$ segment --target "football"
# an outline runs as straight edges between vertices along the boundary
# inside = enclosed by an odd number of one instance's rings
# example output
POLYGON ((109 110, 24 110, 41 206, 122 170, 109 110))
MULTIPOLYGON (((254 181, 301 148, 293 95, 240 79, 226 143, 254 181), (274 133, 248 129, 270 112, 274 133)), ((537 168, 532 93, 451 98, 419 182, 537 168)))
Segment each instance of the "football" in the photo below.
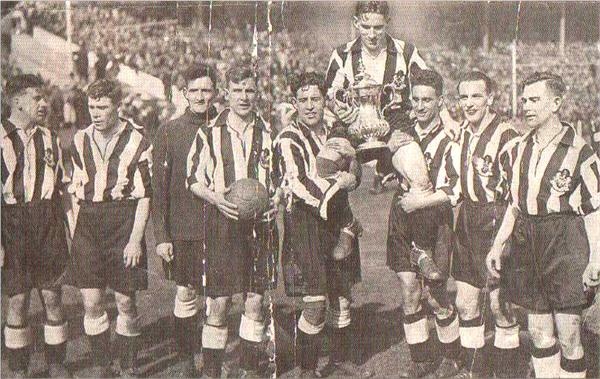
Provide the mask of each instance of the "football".
POLYGON ((244 178, 233 183, 230 187, 230 191, 225 194, 225 199, 230 202, 236 204, 238 208, 239 216, 239 220, 250 220, 258 218, 269 209, 269 196, 265 187, 258 180, 249 178, 244 178))

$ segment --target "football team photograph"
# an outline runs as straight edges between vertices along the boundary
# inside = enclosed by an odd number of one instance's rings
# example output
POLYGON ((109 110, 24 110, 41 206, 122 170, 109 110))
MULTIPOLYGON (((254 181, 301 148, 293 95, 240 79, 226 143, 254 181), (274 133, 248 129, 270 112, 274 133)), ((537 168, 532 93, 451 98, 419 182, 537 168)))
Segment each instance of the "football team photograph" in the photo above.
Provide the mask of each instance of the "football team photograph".
POLYGON ((35 0, 1 2, 1 193, 1 377, 12 378, 296 378, 591 378, 600 377, 600 6, 598 2, 497 1, 83 1, 35 0))

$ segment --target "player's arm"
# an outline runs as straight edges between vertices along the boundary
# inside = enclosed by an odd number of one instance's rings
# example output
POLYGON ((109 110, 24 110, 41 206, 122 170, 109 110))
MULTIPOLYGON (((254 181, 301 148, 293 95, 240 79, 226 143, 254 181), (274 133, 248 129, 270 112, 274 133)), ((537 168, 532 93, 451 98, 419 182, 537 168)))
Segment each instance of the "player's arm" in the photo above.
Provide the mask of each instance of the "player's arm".
POLYGON ((231 219, 237 220, 239 216, 236 205, 226 200, 224 196, 229 190, 228 188, 223 192, 219 192, 213 191, 210 187, 214 172, 214 162, 210 154, 210 148, 207 137, 199 129, 188 155, 187 164, 187 174, 186 185, 193 195, 200 198, 217 207, 222 214, 231 219))
POLYGON ((300 147, 290 138, 279 138, 276 151, 280 156, 281 171, 284 185, 289 190, 307 205, 320 217, 326 220, 334 203, 335 195, 341 190, 351 189, 356 183, 356 177, 352 174, 345 172, 341 172, 335 179, 331 178, 325 179, 320 177, 313 173, 308 172, 308 168, 305 166, 300 147))
POLYGON ((504 215, 502 222, 492 246, 491 249, 486 258, 486 265, 489 272, 493 277, 499 278, 502 267, 502 260, 503 254, 506 250, 507 244, 512 234, 519 211, 511 202, 508 207, 504 215))
POLYGON ((134 193, 139 196, 137 203, 134 221, 129 240, 123 252, 123 256, 125 267, 135 267, 139 265, 143 253, 142 246, 145 230, 150 214, 150 199, 152 196, 151 173, 152 165, 152 145, 144 138, 141 143, 145 144, 145 148, 139 157, 133 177, 133 189, 132 194, 134 193))
POLYGON ((583 280, 585 285, 589 287, 594 287, 600 285, 600 178, 600 159, 589 145, 586 145, 580 154, 581 166, 581 179, 580 190, 582 202, 580 212, 585 215, 584 220, 590 248, 590 256, 588 265, 584 271, 583 280))
POLYGON ((163 244, 167 244, 171 243, 171 238, 168 231, 169 215, 169 185, 171 178, 171 169, 172 165, 171 158, 168 148, 169 142, 168 140, 169 136, 167 132, 169 125, 162 125, 157 132, 153 145, 153 156, 156 163, 153 170, 151 184, 152 182, 152 218, 154 234, 157 246, 163 244))
POLYGON ((459 201, 461 192, 460 187, 459 173, 460 157, 460 147, 451 141, 446 148, 436 182, 436 189, 431 195, 417 195, 409 191, 403 197, 399 199, 399 203, 405 212, 410 213, 423 208, 438 206, 449 203, 453 206, 457 205, 459 201))

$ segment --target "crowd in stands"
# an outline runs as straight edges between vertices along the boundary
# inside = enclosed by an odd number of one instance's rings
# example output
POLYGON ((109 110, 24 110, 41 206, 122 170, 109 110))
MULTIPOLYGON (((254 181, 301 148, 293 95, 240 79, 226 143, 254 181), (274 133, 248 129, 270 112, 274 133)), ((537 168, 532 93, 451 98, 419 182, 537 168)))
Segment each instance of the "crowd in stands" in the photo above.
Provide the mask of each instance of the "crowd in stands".
MULTIPOLYGON (((133 12, 127 7, 108 7, 98 3, 75 3, 73 7, 73 40, 85 50, 94 51, 101 61, 96 64, 95 71, 124 64, 160 78, 164 84, 166 97, 170 99, 174 89, 181 86, 180 72, 195 62, 214 64, 221 76, 234 63, 241 60, 252 61, 253 57, 253 29, 251 25, 212 29, 209 42, 208 30, 199 22, 192 28, 183 28, 177 25, 176 19, 162 19, 154 13, 133 12)), ((565 55, 561 57, 554 43, 522 43, 518 46, 517 78, 523 77, 535 70, 551 70, 562 76, 569 85, 569 97, 564 105, 563 114, 566 120, 600 124, 600 76, 597 72, 600 59, 600 47, 589 43, 569 43, 565 55)), ((261 94, 261 108, 265 113, 273 112, 272 105, 289 99, 286 78, 289 73, 299 69, 326 70, 331 47, 324 41, 325 36, 317 36, 308 31, 279 30, 271 35, 272 47, 268 45, 269 37, 266 31, 258 32, 258 60, 256 60, 261 94)), ((440 45, 419 47, 426 61, 445 78, 449 102, 454 109, 457 77, 465 70, 480 69, 497 81, 496 110, 507 117, 512 115, 511 47, 508 43, 496 42, 489 52, 466 47, 452 48, 440 45)), ((64 37, 66 28, 64 2, 31 2, 26 10, 28 21, 64 37)), ((154 124, 172 116, 172 109, 163 101, 142 100, 139 94, 133 94, 144 109, 144 120, 139 120, 142 125, 150 119, 154 124)))

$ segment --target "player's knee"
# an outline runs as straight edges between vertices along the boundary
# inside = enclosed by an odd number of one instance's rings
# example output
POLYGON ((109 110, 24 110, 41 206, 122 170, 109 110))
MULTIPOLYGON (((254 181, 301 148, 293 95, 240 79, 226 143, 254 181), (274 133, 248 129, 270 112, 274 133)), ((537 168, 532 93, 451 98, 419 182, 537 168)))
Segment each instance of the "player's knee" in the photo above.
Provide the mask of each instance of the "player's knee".
POLYGON ((494 317, 496 324, 503 327, 514 325, 516 321, 513 314, 512 307, 510 303, 501 301, 498 296, 490 296, 490 305, 491 311, 494 317))
POLYGON ((569 330, 561 330, 559 326, 558 333, 558 337, 561 348, 562 353, 566 358, 573 359, 579 359, 583 354, 583 348, 580 337, 580 328, 569 328, 569 330))
POLYGON ((210 298, 207 303, 208 305, 206 323, 210 325, 217 326, 222 326, 227 325, 227 314, 229 302, 229 297, 221 297, 217 298, 210 298))
POLYGON ((478 302, 478 298, 472 298, 465 296, 457 296, 455 304, 458 312, 461 319, 466 320, 470 320, 475 318, 479 316, 478 302))
POLYGON ((177 286, 177 290, 175 298, 174 307, 173 314, 174 312, 175 317, 182 318, 186 318, 191 317, 197 314, 198 310, 196 291, 187 287, 177 286))
POLYGON ((530 322, 528 325, 528 330, 533 344, 536 348, 541 349, 549 348, 555 345, 556 341, 553 332, 553 327, 550 325, 535 324, 530 322))
POLYGON ((7 318, 7 322, 13 325, 23 325, 26 323, 29 303, 29 297, 25 294, 18 294, 9 298, 8 307, 7 318))
POLYGON ((325 296, 306 296, 303 298, 304 308, 298 322, 298 328, 305 333, 313 335, 317 334, 323 330, 325 324, 326 314, 326 300, 325 296))
POLYGON ((53 291, 43 290, 42 295, 45 307, 46 316, 49 321, 57 322, 62 321, 63 317, 62 312, 62 305, 61 292, 57 291, 53 291))
POLYGON ((183 302, 196 301, 197 297, 197 293, 195 289, 183 286, 177 286, 176 294, 176 298, 180 301, 183 302))
POLYGON ((132 318, 137 317, 137 310, 135 296, 127 294, 121 294, 115 293, 115 301, 117 308, 119 314, 126 315, 132 318))
POLYGON ((263 319, 263 296, 253 293, 248 293, 246 299, 244 306, 244 312, 245 316, 253 320, 258 321, 263 319))

